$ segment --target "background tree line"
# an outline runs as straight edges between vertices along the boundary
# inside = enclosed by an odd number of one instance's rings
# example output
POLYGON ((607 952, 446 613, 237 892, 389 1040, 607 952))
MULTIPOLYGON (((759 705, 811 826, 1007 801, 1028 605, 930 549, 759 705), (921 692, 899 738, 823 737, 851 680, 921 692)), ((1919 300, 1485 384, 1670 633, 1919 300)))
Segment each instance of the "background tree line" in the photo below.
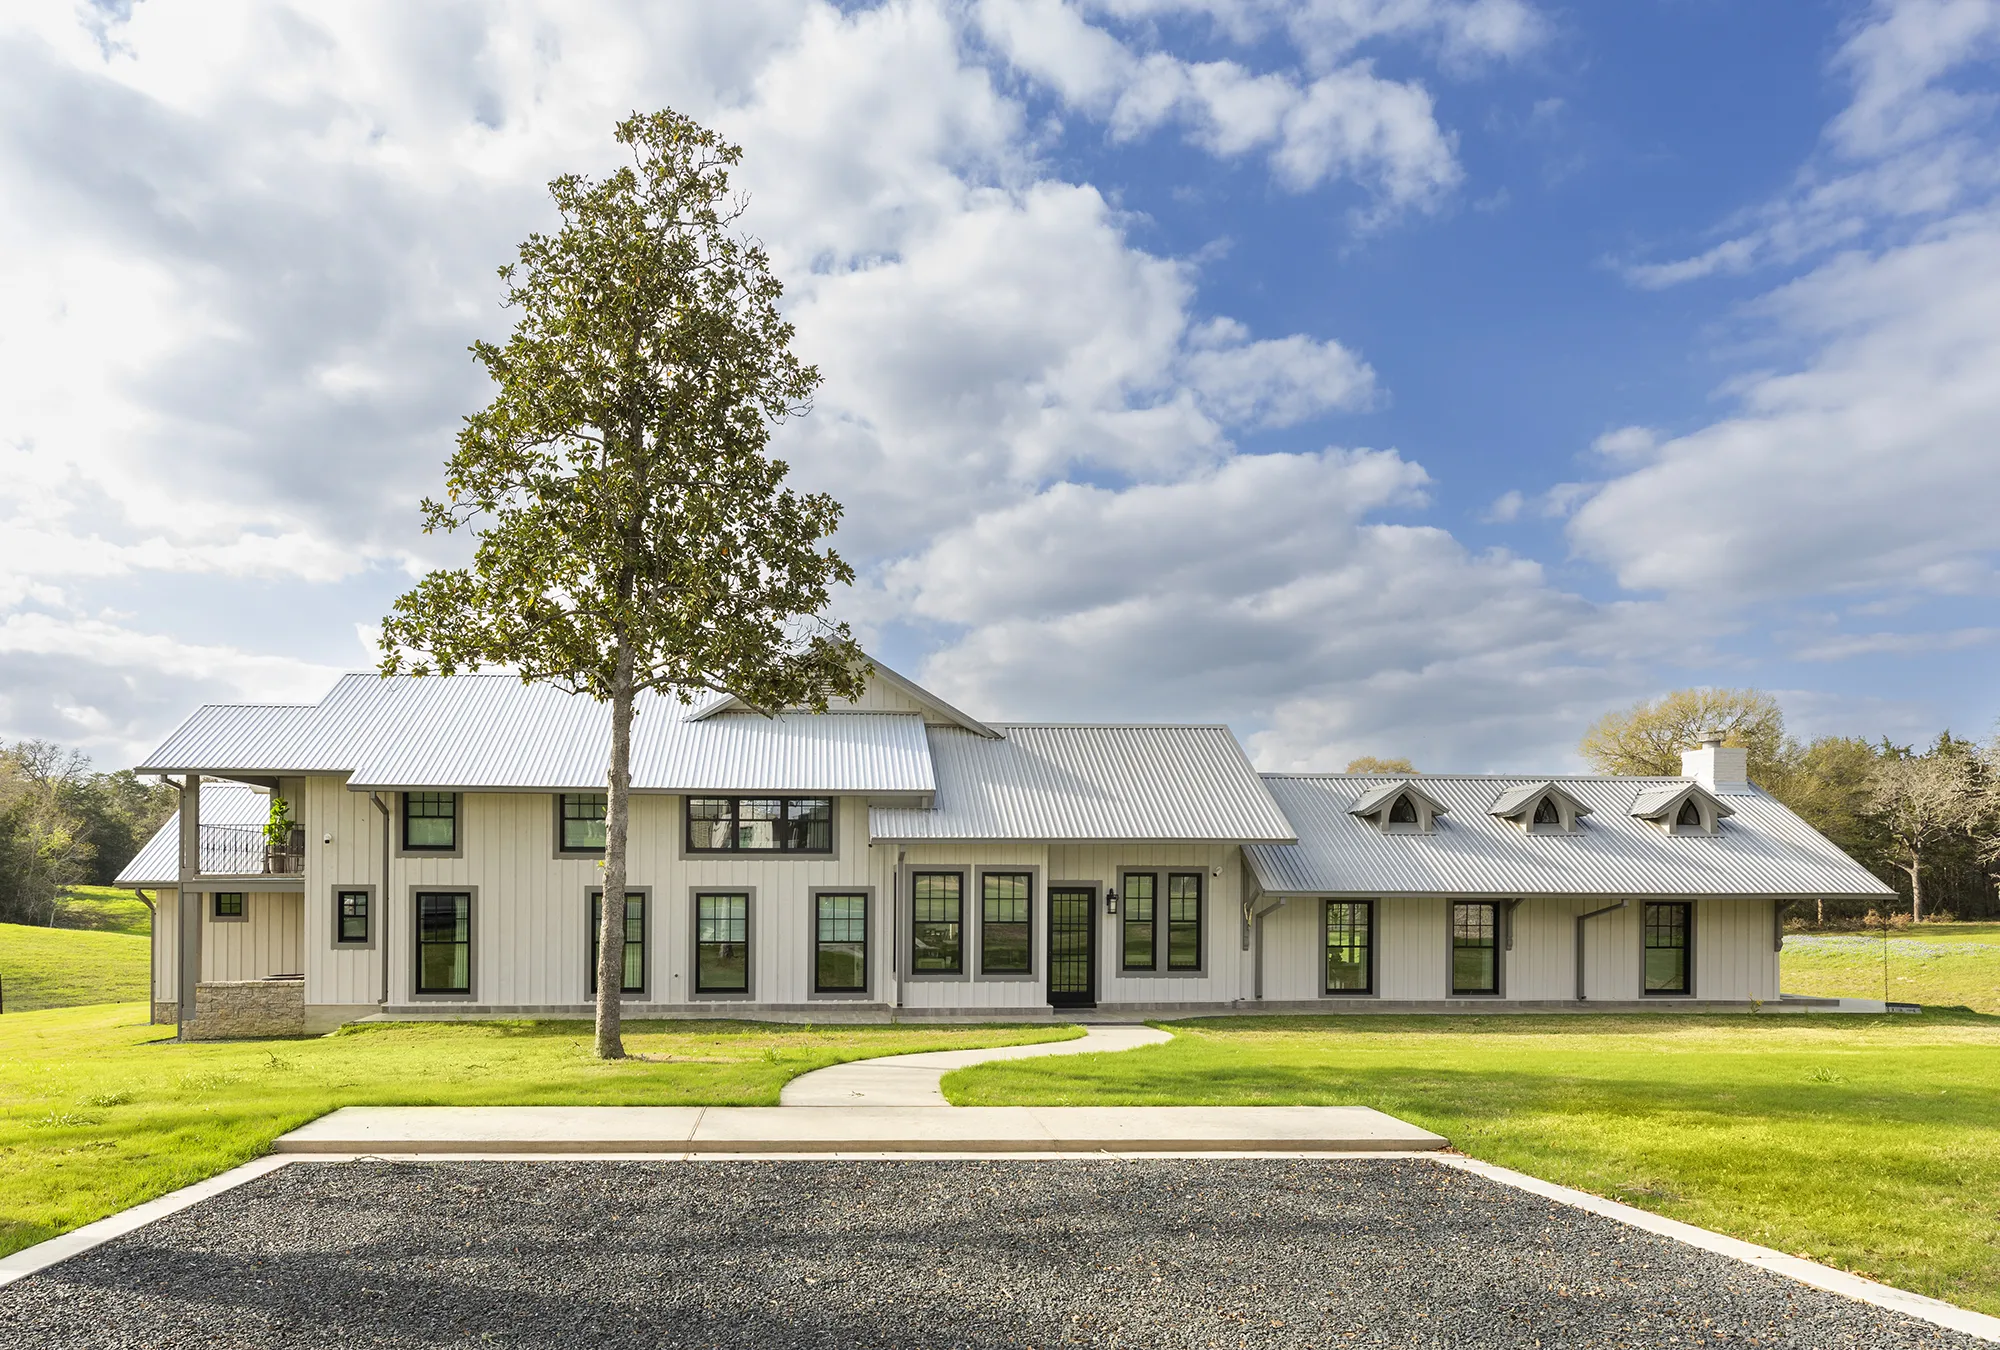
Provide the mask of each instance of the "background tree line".
POLYGON ((177 806, 177 794, 167 786, 143 781, 131 771, 93 773, 88 756, 48 741, 26 740, 0 746, 0 922, 54 925, 66 894, 77 885, 108 884, 177 806))

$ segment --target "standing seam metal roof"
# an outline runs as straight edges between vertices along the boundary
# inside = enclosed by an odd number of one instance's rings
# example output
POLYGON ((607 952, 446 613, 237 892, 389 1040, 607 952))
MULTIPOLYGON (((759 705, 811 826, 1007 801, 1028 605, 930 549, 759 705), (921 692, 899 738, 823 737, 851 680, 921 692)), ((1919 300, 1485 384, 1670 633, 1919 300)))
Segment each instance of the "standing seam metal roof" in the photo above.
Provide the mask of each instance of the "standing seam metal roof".
POLYGON ((1715 835, 1671 835, 1628 813, 1635 796, 1667 787, 1677 792, 1694 780, 1610 777, 1522 778, 1423 775, 1424 789, 1456 811, 1437 820, 1434 834, 1385 834, 1347 813, 1355 798, 1385 781, 1370 775, 1265 775, 1271 793, 1299 832, 1296 845, 1249 844, 1244 851, 1259 885, 1268 893, 1375 895, 1751 895, 1887 897, 1894 892, 1776 800, 1758 789, 1723 794, 1736 810, 1715 835), (1518 788, 1550 781, 1593 809, 1572 834, 1529 833, 1487 811, 1496 798, 1518 788))
POLYGON ((996 724, 1002 739, 988 739, 956 728, 930 727, 928 733, 938 784, 935 809, 874 808, 870 813, 871 833, 878 839, 1290 840, 1293 831, 1229 729, 1219 726, 1006 724, 996 724))

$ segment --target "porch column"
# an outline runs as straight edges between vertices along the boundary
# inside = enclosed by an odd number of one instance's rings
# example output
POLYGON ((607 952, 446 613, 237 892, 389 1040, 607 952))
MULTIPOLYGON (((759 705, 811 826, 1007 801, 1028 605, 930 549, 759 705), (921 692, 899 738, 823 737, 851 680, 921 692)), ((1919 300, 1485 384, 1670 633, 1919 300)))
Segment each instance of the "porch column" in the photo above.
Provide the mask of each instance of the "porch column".
POLYGON ((200 774, 189 773, 180 788, 180 850, 178 878, 177 918, 179 926, 177 996, 176 1003, 177 1033, 185 1038, 187 1025, 194 1020, 195 990, 200 976, 204 909, 204 896, 190 888, 200 884, 201 864, 200 839, 200 774))

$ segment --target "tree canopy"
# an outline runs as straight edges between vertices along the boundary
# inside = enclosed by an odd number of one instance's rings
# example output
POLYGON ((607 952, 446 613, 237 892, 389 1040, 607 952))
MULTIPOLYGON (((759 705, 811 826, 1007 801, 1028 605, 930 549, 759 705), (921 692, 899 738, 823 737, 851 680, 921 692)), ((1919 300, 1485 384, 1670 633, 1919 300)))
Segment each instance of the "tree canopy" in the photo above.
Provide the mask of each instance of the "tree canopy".
POLYGON ((1373 756, 1362 756, 1349 761, 1344 771, 1351 774, 1386 773, 1409 773, 1413 774, 1418 772, 1408 758, 1381 758, 1373 756))
POLYGON ((1785 744, 1784 718, 1777 700, 1767 693, 1755 689, 1691 688, 1674 691, 1603 716, 1584 736, 1578 752, 1597 772, 1641 776, 1673 776, 1681 772, 1680 752, 1698 745, 1704 736, 1720 731, 1727 745, 1748 749, 1751 780, 1763 782, 1783 756, 1785 744))

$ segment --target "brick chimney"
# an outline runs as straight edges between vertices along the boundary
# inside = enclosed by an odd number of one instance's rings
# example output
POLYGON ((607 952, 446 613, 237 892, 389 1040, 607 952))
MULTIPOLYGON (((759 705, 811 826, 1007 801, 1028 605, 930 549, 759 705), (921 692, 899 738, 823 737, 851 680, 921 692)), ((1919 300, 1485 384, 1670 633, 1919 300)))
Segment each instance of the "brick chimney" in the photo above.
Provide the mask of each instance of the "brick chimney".
POLYGON ((1748 792, 1749 786, 1747 767, 1747 749, 1739 747, 1725 747, 1723 732, 1715 731, 1704 734, 1699 747, 1682 751, 1682 775, 1695 779, 1710 792, 1720 794, 1748 792))

